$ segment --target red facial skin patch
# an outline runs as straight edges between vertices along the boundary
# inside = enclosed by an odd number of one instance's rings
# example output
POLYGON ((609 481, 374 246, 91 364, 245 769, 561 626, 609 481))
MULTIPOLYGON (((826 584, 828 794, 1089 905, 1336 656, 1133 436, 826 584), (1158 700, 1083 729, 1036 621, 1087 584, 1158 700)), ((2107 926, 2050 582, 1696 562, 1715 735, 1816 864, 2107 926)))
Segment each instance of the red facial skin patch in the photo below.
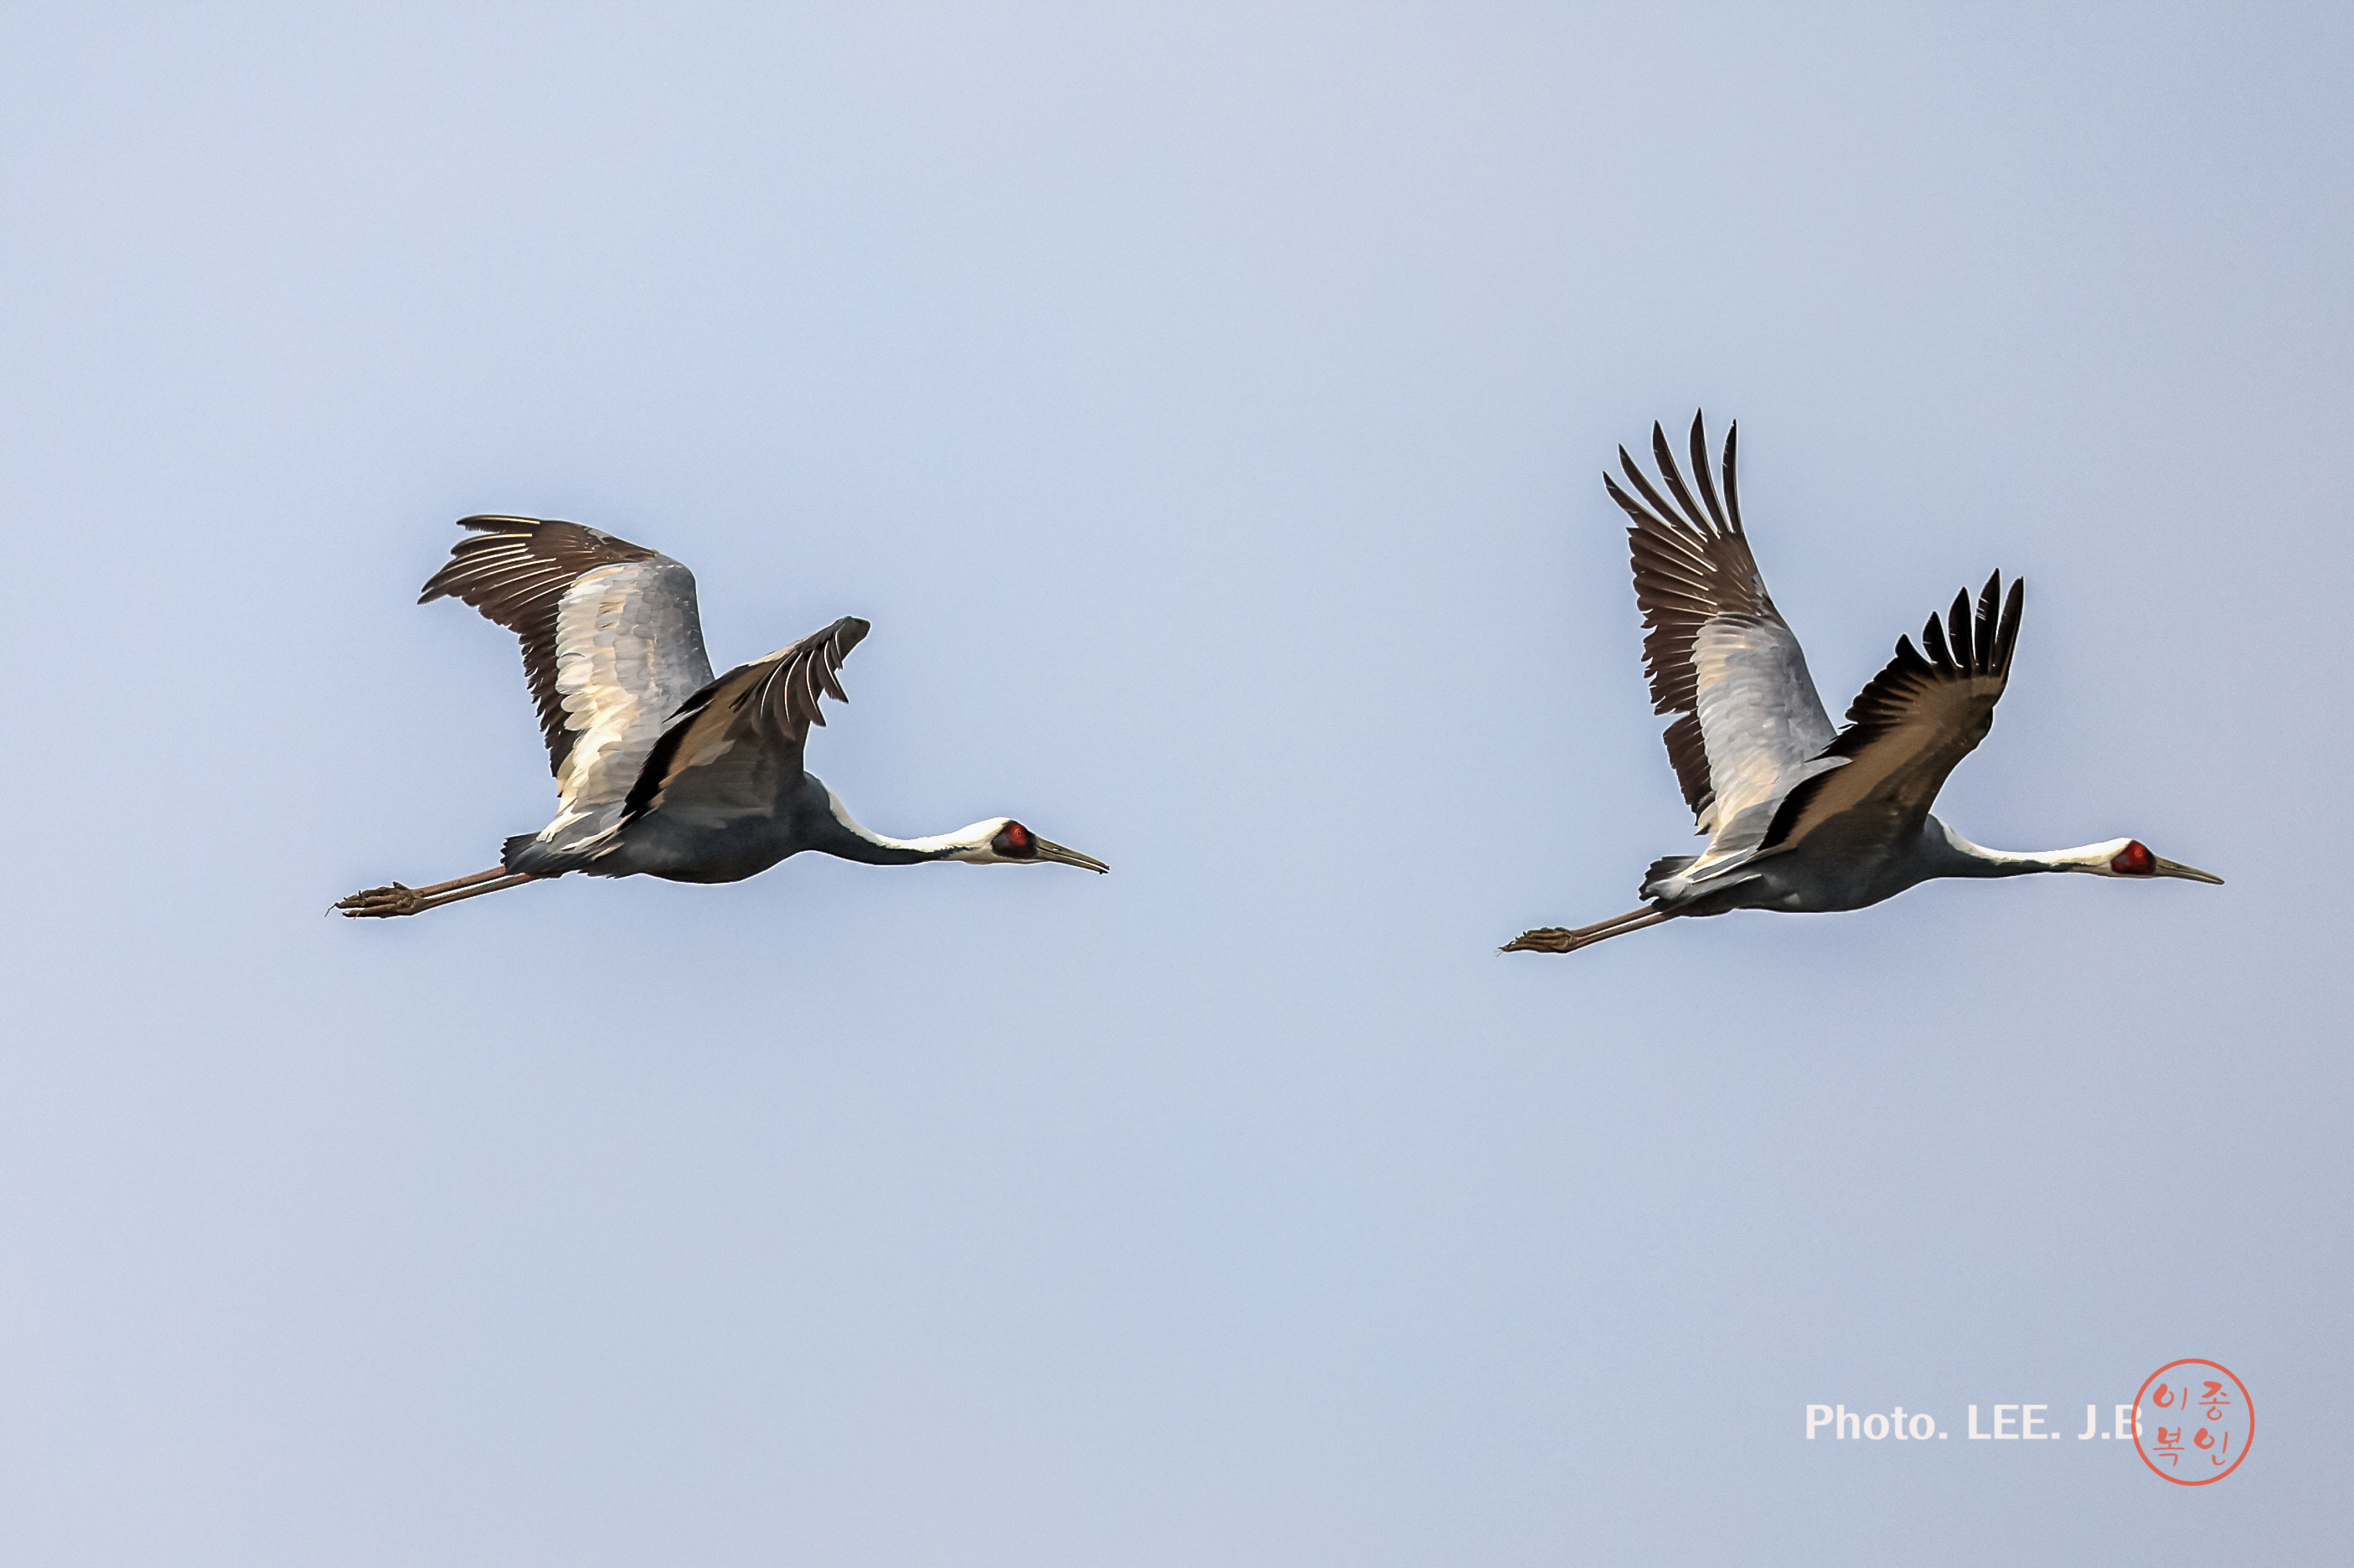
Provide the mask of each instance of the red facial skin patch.
MULTIPOLYGON (((1013 845, 1017 849, 1029 847, 1033 837, 1023 825, 1017 822, 1009 822, 1003 830, 1013 845)), ((2147 853, 2144 851, 2145 859, 2147 853)), ((2141 846, 2136 845, 2137 850, 2141 846)))
POLYGON ((2121 874, 2133 875, 2147 875, 2153 874, 2155 867, 2155 858, 2147 848, 2137 841, 2132 841, 2110 861, 2112 871, 2121 874))

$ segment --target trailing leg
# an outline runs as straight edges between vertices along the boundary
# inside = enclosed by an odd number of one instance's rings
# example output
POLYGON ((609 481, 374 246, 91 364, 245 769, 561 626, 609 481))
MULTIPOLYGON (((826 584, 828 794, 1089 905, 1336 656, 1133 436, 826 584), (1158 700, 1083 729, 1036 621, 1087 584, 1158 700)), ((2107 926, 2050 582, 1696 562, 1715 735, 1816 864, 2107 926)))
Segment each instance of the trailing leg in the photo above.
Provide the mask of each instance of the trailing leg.
POLYGON ((1526 951, 1567 953, 1606 939, 1676 917, 1673 912, 1658 911, 1645 907, 1579 928, 1539 928, 1529 930, 1501 948, 1500 952, 1526 951))
POLYGON ((396 883, 388 886, 364 890, 339 901, 333 908, 349 917, 388 918, 412 915, 461 900, 539 879, 529 873, 510 873, 504 865, 463 877, 416 889, 396 883))

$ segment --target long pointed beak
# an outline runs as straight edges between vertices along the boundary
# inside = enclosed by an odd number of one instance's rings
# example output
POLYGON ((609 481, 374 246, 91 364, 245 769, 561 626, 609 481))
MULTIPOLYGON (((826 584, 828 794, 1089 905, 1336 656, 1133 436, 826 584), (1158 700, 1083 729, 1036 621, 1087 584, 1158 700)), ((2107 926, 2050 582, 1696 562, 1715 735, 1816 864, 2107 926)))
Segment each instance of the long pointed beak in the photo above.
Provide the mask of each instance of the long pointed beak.
POLYGON ((2179 878, 2219 885, 2224 885, 2224 879, 2205 871, 2154 856, 2154 874, 2179 878))
POLYGON ((1090 856, 1040 838, 1034 840, 1038 859, 1073 866, 1100 874, 1108 873, 1108 865, 1090 856))

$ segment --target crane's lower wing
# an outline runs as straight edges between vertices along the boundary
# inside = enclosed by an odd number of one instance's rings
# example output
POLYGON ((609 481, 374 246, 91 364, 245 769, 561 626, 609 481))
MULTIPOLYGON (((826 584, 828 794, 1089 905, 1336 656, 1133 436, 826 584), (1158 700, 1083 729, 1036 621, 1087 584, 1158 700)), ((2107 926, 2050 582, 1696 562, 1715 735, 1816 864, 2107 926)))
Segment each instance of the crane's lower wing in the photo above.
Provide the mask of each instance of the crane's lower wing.
POLYGON ((1946 778, 1990 730, 1995 706, 2006 687, 2022 610, 2023 582, 2014 582, 2005 600, 1997 572, 1981 591, 1974 621, 1967 589, 1956 598, 1944 630, 1933 615, 1923 630, 1925 653, 1900 638, 1893 660, 1861 691, 1847 715, 1850 725, 1829 747, 1825 758, 1843 758, 1843 765, 1800 783, 1780 804, 1758 853, 1791 848, 1808 841, 1837 841, 1852 853, 1907 844, 1919 833, 1946 778))
POLYGON ((799 785, 809 726, 824 724, 820 696, 847 702, 837 675, 843 660, 870 630, 867 620, 847 616, 791 645, 728 672, 691 695, 649 751, 627 797, 617 828, 659 809, 667 817, 717 826, 742 816, 771 814, 786 791, 799 785))
POLYGON ((1705 426, 1696 414, 1689 439, 1695 482, 1688 484, 1660 426, 1654 425, 1653 450, 1660 478, 1656 486, 1621 447, 1620 464, 1632 493, 1606 474, 1606 489, 1631 519, 1629 536, 1636 592, 1648 631, 1643 650, 1656 712, 1679 714, 1664 736, 1670 758, 1700 830, 1712 837, 1702 866, 1746 856, 1763 838, 1777 803, 1799 781, 1839 762, 1819 762, 1834 736, 1797 638, 1770 599, 1741 524, 1736 482, 1736 426, 1723 447, 1723 495, 1710 479, 1705 426))
POLYGON ((476 535, 454 546, 451 560, 426 584, 419 602, 454 596, 517 634, 557 784, 561 810, 550 832, 623 799, 673 715, 713 678, 702 639, 694 577, 676 561, 592 528, 566 521, 475 515, 459 524, 476 535))

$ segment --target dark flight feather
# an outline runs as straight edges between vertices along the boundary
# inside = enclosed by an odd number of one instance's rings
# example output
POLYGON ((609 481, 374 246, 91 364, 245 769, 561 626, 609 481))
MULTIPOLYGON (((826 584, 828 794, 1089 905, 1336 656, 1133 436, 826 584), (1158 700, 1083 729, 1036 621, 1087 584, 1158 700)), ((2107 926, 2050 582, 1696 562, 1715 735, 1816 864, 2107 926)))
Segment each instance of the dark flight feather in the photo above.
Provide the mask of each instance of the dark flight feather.
POLYGON ((566 521, 478 514, 459 520, 459 526, 477 533, 453 547, 450 560, 425 584, 419 603, 452 596, 519 637, 527 681, 551 759, 551 770, 559 773, 576 741, 557 688, 557 624, 560 599, 579 577, 599 567, 621 563, 666 559, 656 553, 588 526, 566 521))
POLYGON ((1621 447, 1618 459, 1634 495, 1606 472, 1605 489, 1632 520, 1628 532, 1637 598, 1648 632, 1642 651, 1656 712, 1679 715, 1664 733, 1665 745, 1685 798, 1696 818, 1706 813, 1714 798, 1697 708, 1697 675, 1693 660, 1694 642, 1704 623, 1717 616, 1751 616, 1786 625, 1767 593, 1741 526, 1735 477, 1735 430, 1729 430, 1723 447, 1722 502, 1707 477, 1707 440, 1702 418, 1695 415, 1690 443, 1705 507, 1695 502, 1660 425, 1654 423, 1653 450, 1670 503, 1621 447))
MULTIPOLYGON (((872 628, 860 618, 846 617, 765 659, 737 667, 711 682, 684 703, 651 751, 625 801, 621 821, 625 824, 659 806, 665 792, 693 774, 712 748, 723 741, 760 747, 780 777, 798 777, 808 728, 827 723, 820 707, 821 697, 847 702, 837 673, 849 653, 872 628)), ((746 800, 745 809, 764 809, 769 802, 746 800)))
POLYGON ((1784 800, 1760 848, 1761 853, 1793 844, 1848 812, 1883 819, 1877 827, 1896 843, 1919 832, 1947 775, 1989 732, 1996 705, 2006 688, 2022 611, 2023 580, 2014 581, 2005 599, 1998 571, 1979 595, 1974 618, 1967 588, 1957 597, 1946 627, 1933 615, 1923 628, 1923 652, 1901 637, 1892 660, 1861 692, 1846 715, 1848 724, 1823 755, 1848 758, 1846 766, 1804 781, 1784 800))

